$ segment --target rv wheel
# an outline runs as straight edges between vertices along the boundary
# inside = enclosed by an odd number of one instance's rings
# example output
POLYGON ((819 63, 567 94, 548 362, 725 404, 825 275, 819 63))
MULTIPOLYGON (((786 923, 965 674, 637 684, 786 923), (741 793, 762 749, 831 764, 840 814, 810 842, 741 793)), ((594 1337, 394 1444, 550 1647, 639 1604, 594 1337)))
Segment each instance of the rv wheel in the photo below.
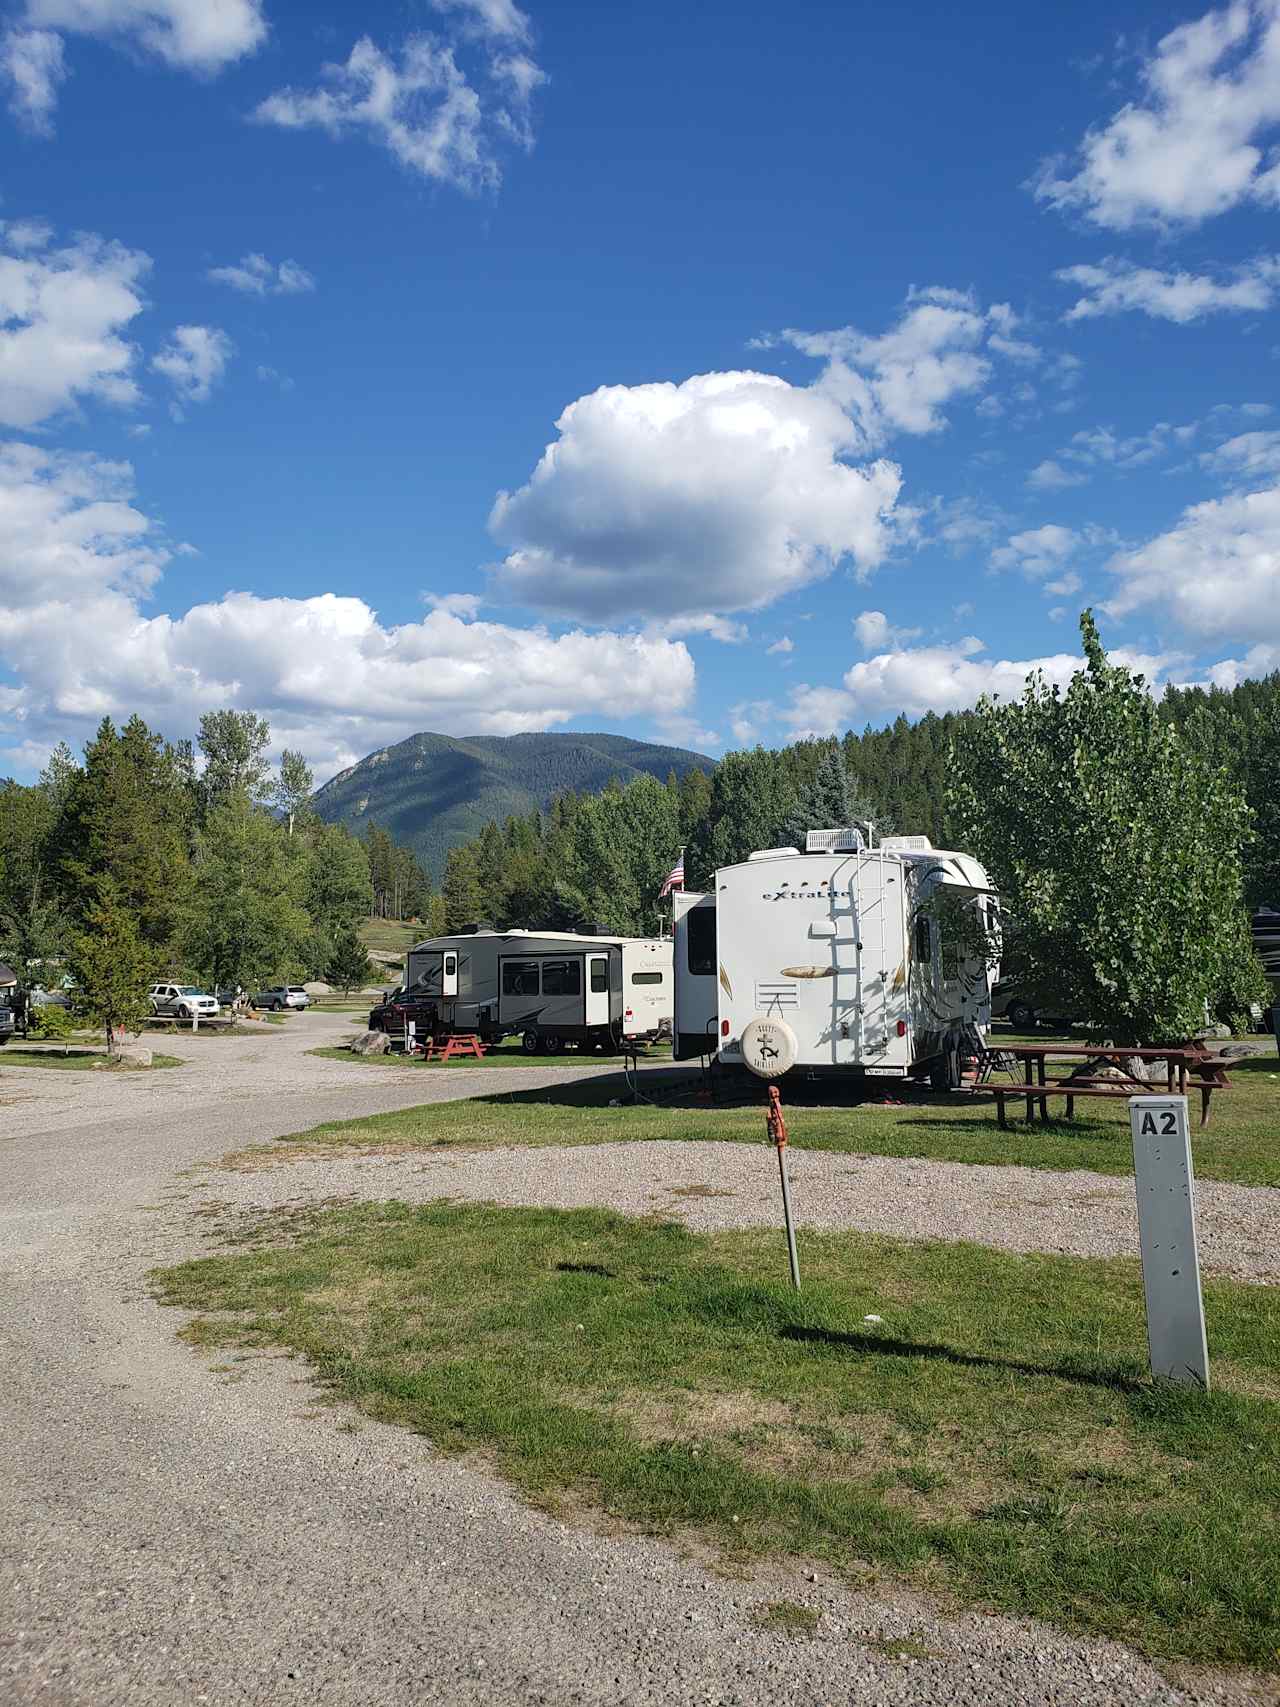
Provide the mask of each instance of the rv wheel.
POLYGON ((1026 1003, 1021 1001, 1012 1002, 1007 1011, 1007 1016, 1011 1024, 1015 1029, 1025 1031, 1034 1029, 1037 1022, 1035 1011, 1026 1003))
POLYGON ((543 1049, 546 1054, 562 1053, 563 1046, 562 1041, 557 1034, 547 1034, 543 1039, 543 1049))
POLYGON ((522 1037, 522 1047, 524 1052, 528 1054, 535 1054, 539 1052, 541 1043, 539 1035, 535 1030, 531 1029, 525 1031, 522 1037))

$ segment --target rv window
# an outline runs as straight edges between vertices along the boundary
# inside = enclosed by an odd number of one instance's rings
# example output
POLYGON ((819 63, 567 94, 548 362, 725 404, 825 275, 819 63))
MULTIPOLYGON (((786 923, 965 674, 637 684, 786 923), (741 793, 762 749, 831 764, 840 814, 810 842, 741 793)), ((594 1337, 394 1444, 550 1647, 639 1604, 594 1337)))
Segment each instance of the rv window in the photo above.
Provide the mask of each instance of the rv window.
POLYGON ((581 962, 577 960, 552 960, 542 962, 542 994, 547 995, 579 995, 581 991, 581 962))
POLYGON ((503 963, 502 976, 502 989, 504 995, 537 995, 539 991, 539 964, 535 961, 508 960, 503 963))
POLYGON ((604 957, 592 959, 591 968, 590 987, 593 994, 606 993, 608 989, 608 962, 604 957))
POLYGON ((690 974, 702 976, 714 976, 716 971, 716 909, 711 906, 694 906, 686 915, 687 964, 690 974))
POLYGON ((915 944, 915 955, 918 962, 922 964, 929 964, 932 959, 932 947, 930 926, 931 922, 927 916, 919 916, 916 921, 915 944))
POLYGON ((456 974, 457 964, 457 957, 453 954, 449 954, 444 957, 444 972, 446 976, 452 977, 456 974))
POLYGON ((663 973, 658 971, 650 972, 636 972, 631 975, 631 984, 636 985, 654 985, 663 983, 663 973))

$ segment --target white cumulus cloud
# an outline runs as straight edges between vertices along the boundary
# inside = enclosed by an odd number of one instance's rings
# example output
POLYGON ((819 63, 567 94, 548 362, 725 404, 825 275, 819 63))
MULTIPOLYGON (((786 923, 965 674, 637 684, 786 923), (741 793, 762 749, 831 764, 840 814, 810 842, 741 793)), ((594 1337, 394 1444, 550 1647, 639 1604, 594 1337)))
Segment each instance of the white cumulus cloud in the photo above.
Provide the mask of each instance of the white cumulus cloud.
POLYGON ((1270 642, 1280 641, 1280 484, 1265 489, 1207 501, 1187 508, 1174 527, 1135 550, 1117 553, 1108 564, 1119 586, 1105 608, 1117 617, 1151 607, 1193 635, 1270 642))
POLYGON ((131 404, 139 397, 132 373, 135 352, 122 333, 145 306, 139 284, 151 264, 147 256, 92 236, 82 236, 62 248, 50 249, 48 228, 36 222, 17 222, 0 235, 0 425, 32 428, 87 397, 117 405, 131 404))
POLYGON ((472 192, 496 186, 501 176, 496 143, 501 135, 527 148, 532 145, 531 100, 545 76, 529 56, 512 48, 528 31, 503 27, 509 13, 528 26, 523 14, 494 0, 459 0, 457 5, 436 8, 461 13, 480 43, 482 64, 475 82, 459 63, 454 43, 426 32, 409 36, 398 53, 386 51, 366 35, 357 41, 346 61, 323 66, 319 85, 310 89, 283 88, 262 101, 254 115, 258 121, 287 129, 318 128, 335 139, 360 133, 388 150, 402 165, 425 178, 472 192))
POLYGON ((119 42, 157 58, 174 68, 210 75, 257 50, 268 34, 260 0, 26 0, 18 22, 9 29, 0 59, 0 68, 10 84, 10 104, 19 120, 40 133, 49 133, 58 87, 65 73, 63 40, 66 35, 81 34, 119 42))
MULTIPOLYGON (((991 657, 982 641, 970 635, 952 644, 896 648, 854 664, 844 675, 841 687, 803 686, 796 689, 789 704, 780 712, 781 720, 798 735, 826 735, 866 721, 885 721, 901 713, 911 718, 972 707, 983 695, 1011 699, 1020 696, 1029 675, 1038 672, 1048 681, 1064 687, 1084 663, 1079 653, 1061 653, 1018 661, 991 657)), ((1109 656, 1154 682, 1182 659, 1179 653, 1149 655, 1118 647, 1109 656)))
POLYGON ((210 269, 208 277, 216 282, 223 283, 243 293, 262 296, 300 294, 316 289, 314 277, 296 262, 288 259, 274 265, 261 253, 249 253, 237 264, 210 269))
POLYGON ((1234 483, 1273 480, 1280 476, 1280 431, 1250 431, 1231 438, 1213 450, 1202 454, 1199 459, 1201 466, 1211 473, 1234 483))
POLYGON ((319 768, 329 772, 380 745, 424 728, 501 733, 547 728, 584 714, 677 720, 693 698, 694 663, 682 642, 640 634, 554 632, 476 620, 474 600, 446 595, 419 621, 387 626, 362 599, 325 594, 299 600, 232 593, 175 615, 147 615, 140 600, 156 583, 172 548, 132 500, 132 472, 127 465, 12 443, 0 451, 0 659, 20 680, 20 690, 0 712, 11 746, 83 737, 99 717, 138 711, 171 735, 190 734, 201 711, 220 704, 255 708, 270 717, 278 738, 303 747, 319 768))
POLYGON ((1061 282, 1079 287, 1084 292, 1064 316, 1067 322, 1136 310, 1178 324, 1189 324, 1210 314, 1225 312, 1261 312, 1270 308, 1280 287, 1280 256, 1261 256, 1219 276, 1153 269, 1111 256, 1096 264, 1079 265, 1060 270, 1054 276, 1061 282))
POLYGON ((947 423, 943 411, 948 402, 982 388, 993 371, 986 351, 992 338, 1008 342, 1016 320, 1005 304, 984 312, 970 295, 944 286, 913 291, 897 324, 883 334, 871 335, 851 326, 823 333, 788 329, 775 338, 757 341, 765 347, 780 340, 827 364, 821 383, 858 425, 865 447, 877 447, 896 433, 927 435, 941 431, 947 423))
POLYGON ((1271 141, 1280 118, 1280 7, 1275 0, 1234 0, 1165 34, 1141 69, 1141 97, 1124 105, 1105 125, 1089 130, 1073 159, 1047 161, 1033 184, 1037 197, 1064 211, 1078 211, 1096 225, 1115 230, 1198 223, 1248 201, 1273 207, 1280 198, 1280 171, 1271 141))
POLYGON ((1060 567, 1075 551, 1080 543, 1080 536, 1073 530, 1058 524, 1045 524, 1039 528, 1012 535, 1006 545, 991 552, 991 565, 998 570, 1017 569, 1029 578, 1039 579, 1060 567))
POLYGON ((520 602, 597 621, 624 615, 665 616, 755 608, 824 575, 846 558, 862 574, 878 566, 890 544, 887 519, 897 500, 901 473, 888 461, 855 468, 841 459, 859 443, 857 429, 832 397, 819 387, 797 387, 774 375, 738 372, 699 375, 683 382, 604 387, 570 404, 556 423, 558 433, 523 488, 499 495, 489 520, 492 533, 509 550, 495 577, 504 595, 520 602))
POLYGON ((151 366, 171 382, 181 402, 196 403, 207 401, 215 384, 220 380, 234 351, 231 339, 219 329, 201 325, 184 325, 176 328, 168 344, 152 361, 151 366))
POLYGON ((897 647, 910 640, 917 638, 922 631, 918 628, 894 627, 883 611, 869 610, 861 613, 853 620, 854 631, 859 644, 864 651, 872 652, 878 648, 897 647))

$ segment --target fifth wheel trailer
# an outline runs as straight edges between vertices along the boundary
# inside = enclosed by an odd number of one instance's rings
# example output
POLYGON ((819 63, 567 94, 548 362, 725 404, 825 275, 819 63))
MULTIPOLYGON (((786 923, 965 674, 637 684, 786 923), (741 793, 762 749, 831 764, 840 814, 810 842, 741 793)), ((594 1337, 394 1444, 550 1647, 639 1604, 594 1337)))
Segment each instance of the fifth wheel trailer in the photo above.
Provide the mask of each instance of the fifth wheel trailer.
POLYGON ((753 1020, 768 1020, 786 1040, 787 1067, 903 1078, 928 1073, 938 1084, 954 1080, 959 1053, 980 1041, 990 1024, 990 993, 997 969, 971 948, 976 939, 998 940, 997 904, 984 868, 968 854, 934 849, 924 836, 886 838, 875 848, 864 847, 859 831, 811 831, 806 852, 789 847, 762 851, 715 873, 713 892, 675 897, 675 1057, 711 1056, 725 1065, 743 1065, 742 1035, 753 1020), (949 939, 931 902, 942 895, 974 909, 976 930, 949 939))
POLYGON ((673 1016, 672 939, 626 938, 567 933, 513 930, 504 932, 481 931, 427 940, 410 950, 406 965, 406 1000, 426 1006, 433 1030, 442 1033, 475 1032, 490 1040, 519 1034, 528 1053, 549 1051, 567 1042, 616 1049, 625 1043, 655 1038, 670 1030, 673 1016))

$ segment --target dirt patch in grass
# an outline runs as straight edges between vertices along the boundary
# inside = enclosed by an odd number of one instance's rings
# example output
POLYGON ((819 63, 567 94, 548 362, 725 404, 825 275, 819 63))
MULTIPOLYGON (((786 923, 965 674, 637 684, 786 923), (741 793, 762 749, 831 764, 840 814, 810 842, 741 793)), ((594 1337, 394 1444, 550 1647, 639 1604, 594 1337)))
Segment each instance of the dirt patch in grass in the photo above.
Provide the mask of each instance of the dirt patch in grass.
POLYGON ((820 1612, 786 1599, 760 1604, 752 1612, 753 1621, 759 1628, 778 1634, 795 1637, 811 1636, 816 1633, 820 1622, 820 1612))

